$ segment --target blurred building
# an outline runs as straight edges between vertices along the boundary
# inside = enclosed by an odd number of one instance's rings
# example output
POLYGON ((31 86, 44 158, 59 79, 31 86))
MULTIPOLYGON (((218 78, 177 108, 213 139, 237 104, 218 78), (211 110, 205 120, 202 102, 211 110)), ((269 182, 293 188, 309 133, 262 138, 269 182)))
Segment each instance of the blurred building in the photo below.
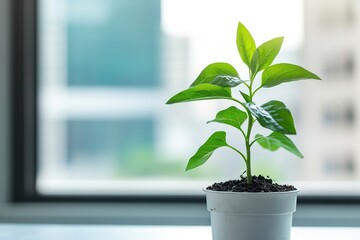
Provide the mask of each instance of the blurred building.
POLYGON ((360 141, 359 116, 359 110, 360 96, 358 92, 360 85, 360 64, 360 49, 358 44, 360 37, 360 5, 358 0, 335 0, 330 2, 325 0, 310 1, 305 0, 305 14, 304 63, 308 66, 323 79, 323 83, 319 84, 306 85, 303 90, 302 100, 302 114, 306 115, 304 126, 305 135, 308 140, 304 139, 306 152, 306 156, 303 174, 308 180, 351 180, 360 178, 360 149, 358 145, 360 141))
POLYGON ((186 38, 169 36, 161 30, 161 0, 123 0, 94 0, 87 2, 80 0, 63 1, 47 0, 40 3, 39 39, 42 45, 39 49, 40 63, 39 74, 40 78, 39 91, 39 180, 92 179, 115 179, 120 176, 134 178, 141 176, 169 174, 184 168, 177 162, 171 161, 163 162, 165 158, 175 158, 163 153, 169 138, 168 131, 173 123, 162 111, 165 105, 165 97, 182 87, 188 77, 188 43, 186 38))

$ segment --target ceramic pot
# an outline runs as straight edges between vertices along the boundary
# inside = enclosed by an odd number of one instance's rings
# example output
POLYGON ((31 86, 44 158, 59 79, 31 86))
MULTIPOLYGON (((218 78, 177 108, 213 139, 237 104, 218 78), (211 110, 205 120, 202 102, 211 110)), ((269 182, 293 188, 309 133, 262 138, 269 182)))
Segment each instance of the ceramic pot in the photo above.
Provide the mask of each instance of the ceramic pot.
POLYGON ((261 193, 239 192, 226 192, 214 191, 203 189, 206 193, 207 208, 211 215, 212 235, 214 240, 290 240, 290 236, 292 224, 292 216, 296 209, 296 202, 298 190, 286 192, 261 193))

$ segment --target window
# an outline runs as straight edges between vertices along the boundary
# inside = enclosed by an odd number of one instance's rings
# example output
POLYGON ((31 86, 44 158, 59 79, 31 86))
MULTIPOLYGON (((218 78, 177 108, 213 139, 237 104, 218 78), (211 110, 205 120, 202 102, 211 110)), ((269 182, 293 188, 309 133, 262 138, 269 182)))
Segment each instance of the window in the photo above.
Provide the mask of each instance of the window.
MULTIPOLYGON (((260 44, 269 38, 285 35, 283 50, 276 61, 286 61, 304 65, 323 76, 354 78, 345 85, 340 80, 331 82, 282 85, 257 102, 263 102, 270 98, 283 100, 294 114, 299 135, 293 137, 306 157, 303 161, 283 151, 271 154, 259 148, 256 152, 254 173, 263 173, 281 181, 305 183, 303 193, 307 191, 306 181, 313 186, 331 180, 353 181, 357 174, 359 154, 351 139, 356 139, 356 105, 354 86, 357 76, 357 56, 355 51, 347 51, 339 61, 327 61, 333 49, 348 49, 358 45, 348 40, 356 34, 353 17, 346 30, 346 36, 328 31, 329 26, 324 26, 318 17, 326 16, 326 1, 290 1, 285 0, 244 2, 233 0, 221 1, 124 0, 39 0, 34 3, 26 3, 23 18, 33 20, 24 22, 18 30, 25 38, 18 38, 17 61, 25 54, 24 67, 15 73, 16 83, 15 92, 24 98, 16 98, 15 125, 14 156, 20 160, 16 164, 23 169, 32 169, 31 173, 24 172, 22 177, 14 180, 26 189, 25 194, 34 194, 39 197, 73 195, 95 196, 114 195, 198 195, 202 187, 212 182, 238 177, 245 168, 241 161, 237 161, 231 151, 221 150, 201 169, 185 173, 184 168, 187 160, 216 127, 224 130, 224 126, 206 126, 206 122, 214 117, 217 111, 225 107, 227 103, 202 102, 169 107, 164 104, 170 96, 189 85, 201 70, 210 62, 225 61, 236 66, 243 77, 246 73, 241 67, 235 43, 235 31, 239 19, 246 24, 260 44), (337 128, 334 118, 340 117, 346 128, 337 128), (336 42, 322 40, 339 36, 336 42), (329 131, 327 126, 333 126, 337 131, 329 131), (341 89, 336 100, 332 95, 341 89), (254 18, 254 11, 263 18, 254 18), (333 109, 338 105, 339 111, 333 109)), ((239 139, 235 131, 226 128, 229 134, 229 141, 236 143, 239 139)), ((348 4, 339 4, 343 9, 349 11, 348 4)), ((268 133, 258 127, 257 132, 268 133)))

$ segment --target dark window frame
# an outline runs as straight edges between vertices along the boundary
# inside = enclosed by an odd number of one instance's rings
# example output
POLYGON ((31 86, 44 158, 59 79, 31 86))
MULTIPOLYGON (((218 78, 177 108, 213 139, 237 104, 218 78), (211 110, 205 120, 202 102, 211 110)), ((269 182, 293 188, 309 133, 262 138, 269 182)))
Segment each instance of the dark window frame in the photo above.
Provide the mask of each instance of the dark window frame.
POLYGON ((36 86, 35 82, 36 76, 36 35, 36 6, 35 1, 31 0, 28 1, 16 0, 11 2, 12 12, 11 21, 12 36, 11 47, 12 51, 11 54, 12 80, 11 91, 12 95, 11 102, 12 143, 11 159, 12 167, 12 201, 28 200, 34 197, 35 183, 35 176, 36 166, 34 165, 36 157, 36 143, 35 139, 36 125, 35 107, 36 105, 36 86))
MULTIPOLYGON (((11 202, 95 202, 99 203, 104 202, 141 202, 145 203, 150 202, 187 203, 205 203, 205 197, 201 196, 185 195, 181 196, 163 195, 146 195, 142 196, 122 195, 103 196, 99 195, 66 195, 46 196, 38 194, 35 190, 37 162, 37 113, 37 50, 37 0, 12 0, 11 43, 11 74, 12 72, 11 81, 11 134, 12 138, 11 161, 12 172, 11 187, 12 191, 11 196, 11 202)), ((360 196, 303 196, 299 195, 298 204, 360 204, 360 196)))

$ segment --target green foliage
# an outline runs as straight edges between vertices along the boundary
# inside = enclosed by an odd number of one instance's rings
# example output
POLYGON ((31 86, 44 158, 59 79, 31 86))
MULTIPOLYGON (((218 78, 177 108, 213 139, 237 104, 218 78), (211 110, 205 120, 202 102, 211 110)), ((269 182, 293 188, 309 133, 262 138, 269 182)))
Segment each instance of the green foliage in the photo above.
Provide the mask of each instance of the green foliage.
POLYGON ((256 48, 256 45, 254 40, 252 36, 248 30, 243 24, 239 22, 238 25, 236 42, 238 49, 238 51, 243 62, 248 66, 250 66, 250 64, 251 60, 256 48))
POLYGON ((279 101, 273 100, 259 106, 253 103, 247 103, 246 106, 249 110, 257 119, 260 125, 271 130, 285 134, 296 134, 293 118, 289 110, 285 105, 285 104, 279 101))
POLYGON ((304 79, 312 79, 321 80, 318 76, 311 72, 299 66, 291 64, 286 63, 282 63, 280 64, 276 64, 271 66, 264 70, 263 74, 262 75, 262 81, 261 86, 266 88, 271 87, 278 85, 282 83, 301 80, 304 79))
POLYGON ((254 137, 259 144, 261 146, 265 149, 272 151, 276 151, 277 150, 281 147, 297 156, 301 158, 303 158, 303 156, 292 141, 285 135, 281 133, 277 132, 273 132, 268 137, 258 134, 254 137))
POLYGON ((284 37, 279 37, 266 42, 259 46, 254 53, 254 54, 251 60, 250 69, 252 74, 255 75, 260 71, 270 66, 279 52, 283 42, 284 37))
POLYGON ((208 83, 216 85, 223 87, 235 87, 242 83, 243 83, 234 67, 227 63, 215 63, 208 65, 200 74, 197 78, 191 85, 191 87, 201 84, 206 83, 208 83))
POLYGON ((186 171, 190 170, 202 165, 203 164, 210 158, 213 153, 217 148, 227 146, 226 139, 226 134, 224 131, 220 131, 212 134, 209 138, 198 150, 193 157, 191 157, 186 168, 186 171))
POLYGON ((214 120, 208 121, 208 123, 212 122, 216 122, 226 124, 234 127, 240 130, 241 130, 241 126, 245 121, 247 119, 247 115, 246 112, 242 111, 239 109, 233 106, 230 107, 217 113, 216 117, 214 120))
POLYGON ((186 170, 193 169, 204 164, 211 156, 216 149, 226 146, 238 153, 246 163, 247 179, 248 184, 252 184, 251 165, 251 146, 256 142, 266 149, 271 151, 275 151, 282 148, 303 159, 303 156, 296 146, 286 134, 296 134, 296 131, 293 118, 289 109, 282 102, 275 100, 270 101, 261 105, 257 105, 254 101, 255 94, 262 88, 267 88, 276 86, 282 83, 306 79, 321 80, 318 76, 311 72, 299 66, 287 63, 272 64, 279 52, 283 42, 283 37, 274 38, 262 44, 257 49, 254 39, 248 30, 243 24, 239 22, 237 31, 236 42, 239 54, 243 62, 248 66, 249 74, 249 81, 245 81, 241 80, 238 73, 234 67, 227 63, 214 63, 209 65, 202 71, 189 88, 177 94, 168 100, 167 104, 186 102, 201 100, 223 99, 235 102, 245 109, 246 113, 234 106, 232 106, 224 110, 219 111, 214 119, 208 122, 216 122, 232 126, 239 130, 243 136, 246 152, 245 154, 230 145, 226 141, 226 133, 222 131, 213 133, 207 141, 203 144, 189 161, 186 170), (263 136, 258 134, 253 137, 251 133, 252 128, 256 121, 263 127, 274 131, 268 136, 263 136), (249 92, 240 91, 241 96, 245 102, 238 100, 232 96, 230 88, 240 87, 243 86, 249 92), (258 87, 254 89, 255 79, 256 75, 262 72, 261 83, 258 83, 258 87), (242 129, 244 122, 248 122, 246 129, 242 129))
POLYGON ((250 96, 245 93, 241 91, 239 91, 241 94, 243 98, 247 103, 250 102, 251 102, 251 100, 250 96))
POLYGON ((220 99, 227 99, 231 98, 231 93, 228 89, 215 85, 207 83, 203 83, 205 84, 200 84, 193 87, 191 87, 177 94, 168 100, 167 104, 171 104, 183 102, 197 101, 199 100, 220 99))

